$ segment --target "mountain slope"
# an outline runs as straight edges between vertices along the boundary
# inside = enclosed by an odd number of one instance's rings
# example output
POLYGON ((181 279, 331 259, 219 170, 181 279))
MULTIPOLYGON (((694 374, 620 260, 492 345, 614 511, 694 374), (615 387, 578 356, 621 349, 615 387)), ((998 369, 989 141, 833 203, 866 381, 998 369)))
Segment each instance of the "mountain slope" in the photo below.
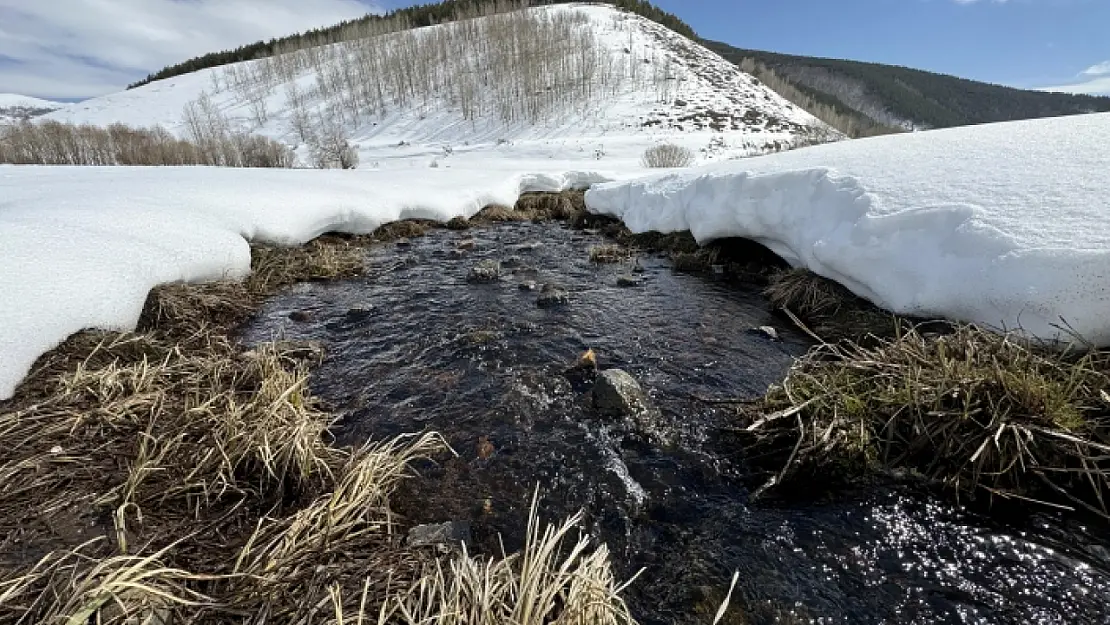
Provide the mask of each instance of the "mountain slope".
POLYGON ((938 128, 1024 119, 1110 111, 1110 98, 1023 90, 903 67, 853 61, 797 56, 737 48, 725 43, 706 41, 705 46, 739 65, 748 59, 764 66, 805 94, 834 107, 839 113, 865 123, 906 128, 938 128))
POLYGON ((235 126, 298 146, 304 156, 319 137, 339 131, 361 145, 364 160, 391 166, 398 155, 433 157, 428 145, 444 154, 462 153, 479 144, 508 145, 505 150, 532 148, 532 155, 565 157, 555 152, 579 152, 600 158, 623 146, 638 154, 657 141, 672 140, 702 151, 706 159, 747 155, 836 138, 826 126, 714 53, 649 19, 604 5, 577 3, 539 7, 464 21, 310 47, 269 58, 198 71, 76 104, 47 116, 53 120, 104 125, 119 122, 135 126, 160 125, 183 137, 196 133, 195 123, 186 123, 186 107, 203 118, 222 116, 235 126))
POLYGON ((47 100, 14 94, 0 94, 0 123, 23 120, 57 110, 65 106, 64 104, 47 100))

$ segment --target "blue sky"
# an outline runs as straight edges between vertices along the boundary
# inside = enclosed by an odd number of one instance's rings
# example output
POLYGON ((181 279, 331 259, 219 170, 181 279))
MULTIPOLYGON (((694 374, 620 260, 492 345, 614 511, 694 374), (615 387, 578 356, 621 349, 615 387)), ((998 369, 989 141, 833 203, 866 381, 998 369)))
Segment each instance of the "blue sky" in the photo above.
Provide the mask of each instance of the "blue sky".
POLYGON ((1026 88, 1069 84, 1087 69, 1110 60, 1110 0, 982 0, 973 2, 950 0, 657 0, 659 6, 685 19, 703 37, 725 41, 738 46, 808 55, 856 59, 908 66, 1026 88))
MULTIPOLYGON (((655 0, 659 6, 682 17, 703 36, 744 47, 801 54, 894 63, 1025 88, 1055 88, 1068 91, 1110 93, 1110 0, 655 0)), ((198 55, 356 17, 370 10, 386 10, 415 3, 401 0, 0 0, 0 93, 16 93, 54 99, 84 98, 116 91, 151 72, 198 55)))

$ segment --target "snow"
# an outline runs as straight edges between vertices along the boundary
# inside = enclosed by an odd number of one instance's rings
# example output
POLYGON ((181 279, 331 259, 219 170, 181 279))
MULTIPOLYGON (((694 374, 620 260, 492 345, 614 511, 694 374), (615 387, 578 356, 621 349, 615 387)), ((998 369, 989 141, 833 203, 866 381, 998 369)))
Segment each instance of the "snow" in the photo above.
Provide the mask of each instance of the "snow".
POLYGON ((0 93, 0 124, 26 119, 45 112, 58 110, 66 105, 60 103, 21 95, 0 93))
MULTIPOLYGON (((758 154, 809 139, 810 133, 838 135, 800 107, 794 105, 711 51, 645 18, 602 5, 566 4, 528 9, 533 12, 574 12, 583 14, 617 67, 633 64, 642 75, 638 80, 628 79, 618 94, 605 94, 587 105, 575 106, 536 125, 523 120, 505 124, 494 116, 469 122, 447 99, 390 108, 383 114, 364 115, 356 122, 344 121, 350 139, 359 146, 361 163, 395 166, 402 141, 421 150, 425 166, 448 148, 455 152, 499 146, 506 157, 561 159, 618 153, 637 162, 644 149, 660 142, 675 142, 696 151, 700 163, 758 154), (670 79, 664 88, 653 84, 649 74, 657 67, 666 67, 670 79), (724 123, 723 132, 709 126, 724 123)), ((87 100, 46 115, 44 119, 104 126, 120 122, 135 126, 160 126, 185 137, 184 106, 207 93, 214 105, 239 128, 296 146, 302 143, 293 126, 293 110, 285 87, 296 84, 313 119, 329 105, 319 94, 317 73, 310 66, 291 81, 272 86, 265 100, 266 122, 258 124, 246 99, 229 87, 228 68, 212 68, 151 83, 138 88, 87 100)), ((260 60, 232 65, 233 72, 260 71, 260 60)), ((418 32, 455 27, 447 24, 423 29, 418 32)), ((486 111, 496 108, 492 101, 484 102, 486 111)))
POLYGON ((618 217, 634 232, 689 230, 702 243, 725 237, 743 237, 760 241, 795 266, 801 266, 840 283, 879 306, 901 314, 947 318, 1025 332, 1047 340, 1065 339, 1070 331, 1097 345, 1110 345, 1110 176, 1110 113, 967 127, 845 142, 592 187, 585 198, 591 211, 618 217))
MULTIPOLYGON (((344 120, 346 132, 359 145, 361 169, 351 171, 182 168, 0 167, 0 361, 0 399, 8 398, 36 358, 82 328, 133 329, 150 288, 165 282, 239 277, 249 269, 249 241, 298 244, 328 231, 365 233, 388 221, 407 218, 447 219, 472 215, 488 204, 513 204, 523 191, 555 191, 644 174, 640 159, 645 149, 665 140, 696 150, 700 163, 757 154, 828 136, 826 126, 716 55, 651 21, 604 6, 570 4, 529 10, 554 12, 574 11, 586 16, 615 67, 649 67, 646 58, 669 69, 666 85, 633 80, 588 106, 573 106, 539 123, 506 123, 495 117, 467 121, 449 101, 435 100, 344 120)), ((285 83, 270 86, 264 122, 256 119, 245 96, 228 87, 227 73, 258 70, 260 60, 180 76, 60 108, 42 119, 105 126, 117 122, 139 127, 159 125, 185 137, 184 107, 204 95, 239 129, 299 145, 285 83)), ((328 112, 328 103, 318 95, 314 65, 308 64, 290 81, 298 86, 312 116, 328 112)))
POLYGON ((46 109, 55 110, 66 105, 61 103, 32 97, 14 94, 0 93, 0 109, 11 108, 46 109))
POLYGON ((181 280, 197 281, 241 277, 250 266, 249 240, 298 245, 325 232, 367 233, 386 222, 413 217, 446 221, 455 216, 470 217, 488 204, 513 205, 521 192, 575 189, 616 176, 587 171, 567 172, 570 163, 557 163, 551 174, 524 174, 492 164, 483 168, 422 168, 403 175, 396 171, 286 170, 260 169, 85 167, 0 167, 0 320, 0 399, 10 397, 37 357, 83 328, 134 329, 149 290, 159 284, 181 280))

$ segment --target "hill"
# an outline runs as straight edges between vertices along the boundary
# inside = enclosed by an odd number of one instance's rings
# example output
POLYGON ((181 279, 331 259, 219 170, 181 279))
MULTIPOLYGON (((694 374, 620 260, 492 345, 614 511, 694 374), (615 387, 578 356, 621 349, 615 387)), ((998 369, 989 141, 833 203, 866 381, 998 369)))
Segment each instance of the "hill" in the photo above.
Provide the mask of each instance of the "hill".
MULTIPOLYGON (((1023 90, 904 67, 855 61, 798 56, 737 48, 723 42, 703 41, 706 47, 753 73, 781 92, 794 90, 801 95, 791 94, 793 101, 805 100, 808 109, 814 110, 819 106, 827 107, 827 114, 818 116, 827 120, 829 114, 839 115, 860 131, 849 134, 873 134, 888 129, 921 129, 950 127, 1004 121, 1110 111, 1110 98, 1023 90)), ((843 123, 833 123, 843 130, 843 123)))
POLYGON ((701 153, 703 161, 765 152, 837 138, 827 126, 701 45, 645 17, 607 5, 573 3, 539 7, 383 34, 370 24, 338 43, 290 48, 279 55, 195 71, 69 106, 46 117, 51 120, 98 125, 162 126, 180 137, 200 139, 212 128, 231 126, 293 145, 307 162, 323 143, 348 140, 358 143, 363 164, 386 167, 444 160, 445 166, 492 145, 505 158, 588 159, 604 169, 614 157, 636 163, 646 147, 669 140, 701 153))
POLYGON ((23 120, 57 110, 66 105, 61 103, 15 94, 0 94, 0 123, 23 120))

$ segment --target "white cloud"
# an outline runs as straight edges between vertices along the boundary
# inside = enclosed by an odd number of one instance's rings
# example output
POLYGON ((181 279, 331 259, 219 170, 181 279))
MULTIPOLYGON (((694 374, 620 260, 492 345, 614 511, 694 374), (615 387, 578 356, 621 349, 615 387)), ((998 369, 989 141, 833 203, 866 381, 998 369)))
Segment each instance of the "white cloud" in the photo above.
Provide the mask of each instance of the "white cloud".
POLYGON ((161 68, 206 53, 328 25, 373 11, 375 7, 367 0, 0 0, 0 92, 20 93, 49 98, 88 97, 119 90, 131 82, 161 68))
POLYGON ((1082 75, 1093 76, 1099 76, 1110 75, 1110 61, 1104 61, 1088 68, 1082 72, 1082 75))
POLYGON ((1038 88, 1042 91, 1094 95, 1110 95, 1110 60, 1093 65, 1081 72, 1073 79, 1060 85, 1038 88))

